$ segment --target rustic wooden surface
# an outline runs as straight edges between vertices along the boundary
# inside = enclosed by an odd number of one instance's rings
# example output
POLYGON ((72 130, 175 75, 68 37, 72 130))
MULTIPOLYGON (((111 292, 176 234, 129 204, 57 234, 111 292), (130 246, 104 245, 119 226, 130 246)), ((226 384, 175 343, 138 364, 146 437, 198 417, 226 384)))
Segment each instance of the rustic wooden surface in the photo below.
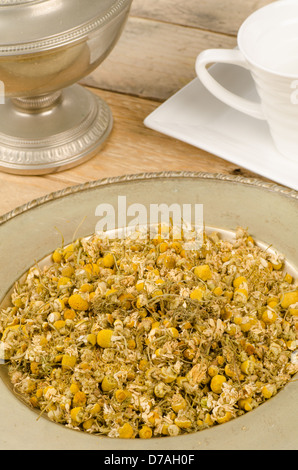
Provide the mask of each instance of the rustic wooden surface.
POLYGON ((251 173, 211 154, 146 128, 143 123, 144 118, 163 102, 188 83, 195 77, 194 65, 197 55, 205 49, 213 47, 231 48, 236 45, 237 30, 245 18, 256 9, 271 2, 267 0, 134 0, 128 21, 121 37, 111 54, 100 67, 84 80, 83 85, 88 86, 110 105, 114 118, 114 128, 104 149, 89 161, 73 169, 59 173, 40 177, 20 176, 0 173, 0 215, 5 213, 40 196, 74 185, 111 176, 155 171, 182 170, 255 176, 251 173))

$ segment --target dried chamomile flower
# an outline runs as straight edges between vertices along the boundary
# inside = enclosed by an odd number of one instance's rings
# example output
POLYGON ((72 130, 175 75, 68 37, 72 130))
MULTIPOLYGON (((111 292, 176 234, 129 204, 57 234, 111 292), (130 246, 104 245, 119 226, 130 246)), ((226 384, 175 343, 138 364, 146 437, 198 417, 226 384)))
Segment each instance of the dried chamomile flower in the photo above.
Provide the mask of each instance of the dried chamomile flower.
POLYGON ((0 333, 8 372, 15 391, 32 407, 53 421, 83 432, 123 439, 145 439, 191 433, 225 423, 254 409, 273 396, 290 381, 298 369, 298 282, 286 271, 284 259, 270 250, 262 249, 244 228, 237 229, 234 240, 226 240, 216 233, 204 234, 202 246, 189 249, 189 238, 177 237, 174 228, 161 226, 154 237, 145 237, 136 232, 124 238, 114 239, 104 234, 76 240, 71 245, 57 248, 52 255, 52 263, 43 268, 35 267, 29 270, 24 281, 16 284, 11 299, 12 305, 0 312, 0 333))

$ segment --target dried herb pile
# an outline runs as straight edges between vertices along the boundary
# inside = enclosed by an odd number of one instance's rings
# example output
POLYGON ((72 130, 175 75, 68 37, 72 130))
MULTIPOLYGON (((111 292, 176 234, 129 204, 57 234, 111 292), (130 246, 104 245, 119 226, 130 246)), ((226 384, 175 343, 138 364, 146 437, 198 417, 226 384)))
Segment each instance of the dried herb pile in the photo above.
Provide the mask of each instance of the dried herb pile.
POLYGON ((12 306, 0 312, 0 333, 11 381, 15 390, 28 404, 53 421, 74 429, 115 438, 147 438, 191 433, 224 423, 254 409, 273 396, 290 381, 298 369, 296 354, 298 347, 298 288, 295 280, 284 268, 284 260, 272 251, 260 248, 246 230, 238 228, 234 240, 228 242, 215 233, 205 235, 202 247, 198 250, 185 249, 184 242, 160 231, 152 240, 134 234, 124 239, 115 240, 96 235, 57 249, 52 256, 53 263, 43 268, 36 266, 29 270, 24 282, 16 284, 12 297, 12 306))

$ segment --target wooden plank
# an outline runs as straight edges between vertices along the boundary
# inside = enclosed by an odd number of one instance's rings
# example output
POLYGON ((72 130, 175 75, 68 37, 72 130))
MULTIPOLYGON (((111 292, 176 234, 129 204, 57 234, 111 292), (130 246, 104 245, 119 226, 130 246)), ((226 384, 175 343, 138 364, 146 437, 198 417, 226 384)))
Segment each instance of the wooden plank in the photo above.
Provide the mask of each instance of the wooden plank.
POLYGON ((90 86, 162 101, 167 99, 192 80, 195 76, 195 61, 198 54, 206 48, 233 48, 236 44, 235 38, 187 27, 179 26, 138 18, 130 18, 124 31, 118 43, 110 55, 83 83, 90 86))
POLYGON ((236 35, 240 26, 247 16, 257 9, 272 2, 272 0, 171 0, 134 0, 132 4, 131 15, 145 18, 149 18, 161 21, 208 30, 210 31, 219 32, 231 35, 236 35))
POLYGON ((110 105, 114 118, 114 126, 113 131, 104 148, 100 153, 87 162, 73 169, 47 176, 34 177, 11 175, 0 172, 0 215, 34 199, 69 186, 103 178, 147 172, 172 171, 200 171, 212 173, 236 174, 254 177, 254 174, 220 158, 177 140, 151 130, 145 127, 143 123, 144 118, 159 106, 158 102, 95 89, 92 91, 102 97, 110 105))
POLYGON ((114 126, 113 131, 106 145, 100 154, 84 165, 60 174, 51 175, 55 180, 59 178, 70 179, 74 182, 80 183, 90 179, 96 179, 109 176, 117 176, 129 173, 135 173, 178 170, 211 171, 232 171, 235 166, 192 146, 147 128, 143 123, 146 116, 159 106, 159 102, 97 90, 93 90, 108 103, 112 111, 114 119, 114 126))

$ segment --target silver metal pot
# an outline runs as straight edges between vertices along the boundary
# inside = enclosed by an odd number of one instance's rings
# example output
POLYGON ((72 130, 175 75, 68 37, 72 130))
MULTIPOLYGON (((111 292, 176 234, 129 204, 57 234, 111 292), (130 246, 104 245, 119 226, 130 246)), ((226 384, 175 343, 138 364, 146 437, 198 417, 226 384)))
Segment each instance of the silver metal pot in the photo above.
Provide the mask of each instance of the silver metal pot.
POLYGON ((111 111, 104 101, 78 84, 81 79, 91 73, 108 55, 119 39, 128 16, 132 0, 0 0, 0 88, 1 92, 0 117, 0 169, 9 173, 33 175, 57 172, 77 165, 90 158, 97 152, 109 136, 113 123, 111 111))

